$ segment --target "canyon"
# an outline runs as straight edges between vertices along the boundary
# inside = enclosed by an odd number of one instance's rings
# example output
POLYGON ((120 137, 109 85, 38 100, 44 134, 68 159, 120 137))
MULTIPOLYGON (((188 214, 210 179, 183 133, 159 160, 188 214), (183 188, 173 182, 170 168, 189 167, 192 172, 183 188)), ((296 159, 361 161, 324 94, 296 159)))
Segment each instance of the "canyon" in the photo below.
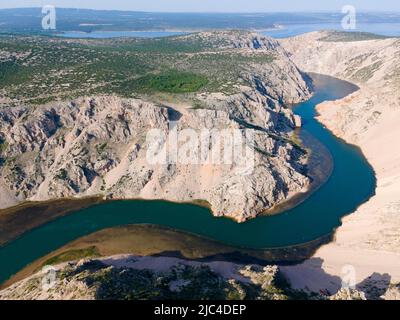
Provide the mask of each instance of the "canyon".
POLYGON ((397 140, 400 135, 398 123, 400 118, 400 40, 396 38, 357 40, 352 38, 351 34, 332 32, 314 32, 309 34, 282 40, 282 44, 291 54, 291 59, 304 71, 330 75, 356 84, 360 87, 358 91, 343 99, 335 101, 328 101, 317 106, 320 121, 337 136, 360 147, 362 151, 375 170, 378 184, 375 196, 358 208, 356 212, 343 219, 343 225, 335 232, 335 241, 321 248, 312 259, 299 266, 288 268, 288 273, 293 279, 293 285, 300 287, 307 287, 313 290, 332 287, 326 274, 342 278, 344 268, 348 265, 354 266, 358 281, 370 276, 372 282, 389 281, 397 284, 400 280, 400 222, 398 218, 400 213, 400 169, 399 165, 400 153, 397 140), (315 270, 319 270, 321 264, 314 261, 322 261, 322 268, 327 273, 316 277, 311 276, 315 270))
MULTIPOLYGON (((52 102, 42 105, 22 105, 0 108, 1 169, 0 178, 0 208, 6 208, 27 201, 44 201, 57 198, 100 196, 110 199, 160 199, 177 202, 206 202, 216 216, 226 216, 242 222, 254 217, 288 200, 298 193, 307 191, 310 184, 307 165, 307 151, 297 142, 295 131, 301 124, 301 120, 285 105, 306 100, 311 94, 308 78, 300 72, 288 57, 286 52, 275 40, 254 34, 218 32, 178 37, 182 43, 193 41, 211 44, 214 51, 226 50, 239 56, 274 57, 266 63, 245 65, 240 72, 248 85, 240 85, 240 93, 233 94, 198 92, 192 97, 200 106, 185 102, 155 102, 150 98, 121 98, 114 95, 102 95, 85 97, 63 102, 52 102), (190 128, 199 134, 203 130, 229 130, 238 132, 245 149, 255 155, 251 163, 246 159, 241 163, 184 163, 169 161, 165 163, 151 163, 147 156, 152 145, 147 138, 149 131, 156 129, 169 136, 172 121, 176 124, 178 133, 190 128), (246 140, 246 132, 251 132, 254 141, 246 140), (246 169, 246 161, 251 167, 246 169)), ((206 142, 210 155, 219 151, 220 146, 206 142)), ((19 56, 29 60, 29 54, 19 56)))
MULTIPOLYGON (((63 197, 76 197, 100 195, 110 199, 163 199, 178 202, 207 201, 214 215, 230 217, 242 223, 306 190, 311 182, 307 172, 307 153, 296 140, 295 131, 302 121, 284 106, 309 99, 312 94, 312 85, 306 73, 329 75, 356 84, 360 89, 341 100, 325 102, 316 107, 319 113, 318 120, 339 137, 359 147, 375 170, 378 182, 376 195, 342 220, 343 225, 336 230, 334 240, 317 251, 312 258, 298 265, 279 267, 279 272, 290 284, 290 288, 308 294, 324 291, 337 294, 336 299, 385 298, 398 298, 398 284, 400 280, 400 219, 400 199, 399 150, 396 146, 399 135, 400 101, 400 40, 395 38, 356 37, 352 34, 333 32, 316 32, 278 41, 252 34, 208 33, 194 36, 200 41, 210 43, 217 50, 230 50, 245 56, 258 56, 263 52, 274 56, 273 62, 242 69, 246 85, 237 85, 241 92, 233 94, 203 92, 194 94, 199 105, 183 102, 158 103, 147 97, 139 99, 123 98, 112 95, 99 95, 62 102, 52 102, 32 108, 27 106, 7 107, 0 109, 0 134, 7 157, 11 156, 13 162, 3 160, 0 186, 2 193, 1 206, 6 208, 27 200, 39 201, 63 197), (143 132, 156 127, 168 132, 168 122, 178 120, 179 128, 193 127, 197 129, 228 128, 252 130, 256 136, 256 146, 250 145, 255 151, 256 166, 249 175, 237 175, 242 168, 226 167, 172 165, 151 167, 145 161, 143 132), (362 283, 363 292, 350 292, 340 288, 349 266, 354 270, 357 284, 362 283)), ((28 279, 1 293, 6 298, 19 291, 21 298, 25 293, 28 279)), ((72 278, 73 291, 82 285, 72 278)), ((40 298, 41 293, 34 291, 31 298, 40 298)), ((76 268, 75 262, 67 268, 76 268)), ((32 277, 37 282, 38 274, 32 277)), ((189 35, 182 38, 194 39, 189 35)))

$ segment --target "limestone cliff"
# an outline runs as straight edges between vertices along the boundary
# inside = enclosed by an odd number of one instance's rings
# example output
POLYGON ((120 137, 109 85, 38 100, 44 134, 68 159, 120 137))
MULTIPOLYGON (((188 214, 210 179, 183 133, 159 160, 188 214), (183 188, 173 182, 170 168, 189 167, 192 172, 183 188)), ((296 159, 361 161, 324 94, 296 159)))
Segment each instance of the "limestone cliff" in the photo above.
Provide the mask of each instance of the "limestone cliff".
MULTIPOLYGON (((326 74, 346 80, 358 85, 360 90, 341 100, 324 103, 316 107, 320 114, 319 119, 323 123, 338 136, 360 147, 376 172, 378 183, 376 195, 354 213, 344 219, 343 225, 336 233, 335 242, 322 248, 316 255, 324 261, 325 268, 329 274, 340 276, 343 265, 353 264, 360 279, 373 274, 384 279, 392 277, 392 281, 400 281, 400 222, 398 218, 400 211, 400 177, 399 173, 400 151, 398 144, 400 133, 400 52, 400 40, 396 38, 388 38, 371 35, 367 36, 355 33, 316 32, 280 41, 289 52, 292 58, 302 71, 326 74)), ((330 284, 313 281, 320 288, 330 284)), ((303 264, 305 269, 312 268, 312 262, 303 264)))
POLYGON ((197 92, 196 100, 201 102, 202 107, 176 103, 158 103, 146 98, 137 99, 121 98, 114 95, 98 95, 37 106, 25 105, 0 108, 0 188, 2 192, 0 207, 4 208, 27 200, 40 201, 59 198, 101 195, 111 199, 162 199, 181 202, 204 200, 209 203, 214 214, 244 221, 255 216, 298 193, 306 190, 310 182, 307 172, 307 153, 293 140, 294 130, 301 125, 301 120, 285 105, 307 99, 310 95, 308 80, 297 68, 289 58, 285 50, 274 40, 247 33, 230 38, 231 33, 203 34, 192 36, 215 40, 221 50, 229 48, 245 55, 257 55, 259 51, 273 53, 274 59, 261 67, 249 64, 243 68, 242 76, 248 82, 235 94, 197 92), (234 164, 187 164, 177 163, 151 164, 147 158, 149 146, 146 136, 151 129, 158 129, 167 134, 171 123, 177 126, 177 130, 193 129, 199 132, 204 129, 213 130, 238 129, 243 137, 245 147, 254 152, 254 164, 245 174, 243 165, 234 164), (245 131, 253 133, 254 141, 245 141, 245 131))
POLYGON ((304 299, 308 298, 316 300, 366 300, 364 293, 354 289, 343 289, 333 296, 318 294, 310 296, 303 292, 292 290, 288 285, 277 266, 242 265, 223 261, 217 261, 206 263, 163 257, 139 257, 126 255, 97 259, 89 259, 65 263, 52 267, 46 267, 41 271, 5 289, 0 292, 0 300, 144 300, 178 300, 182 299, 197 300, 270 300, 304 299))

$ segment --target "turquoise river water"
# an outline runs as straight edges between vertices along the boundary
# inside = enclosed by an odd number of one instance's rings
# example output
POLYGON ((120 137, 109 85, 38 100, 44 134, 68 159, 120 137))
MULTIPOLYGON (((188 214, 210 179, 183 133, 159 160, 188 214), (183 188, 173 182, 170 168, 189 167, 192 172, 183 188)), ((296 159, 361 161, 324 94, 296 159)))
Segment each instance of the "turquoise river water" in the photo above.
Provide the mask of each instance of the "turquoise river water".
POLYGON ((322 125, 313 118, 316 116, 315 107, 320 102, 344 97, 356 89, 353 85, 330 77, 316 76, 316 93, 310 100, 295 107, 295 112, 303 117, 304 128, 326 146, 331 153, 334 164, 333 172, 328 181, 305 201, 296 207, 281 214, 269 217, 264 216, 242 224, 223 218, 214 218, 208 209, 188 204, 177 204, 158 201, 118 201, 105 203, 81 210, 55 220, 28 232, 12 242, 0 247, 0 284, 28 264, 45 255, 78 238, 105 228, 129 224, 155 224, 198 235, 234 246, 261 249, 285 247, 306 243, 332 233, 341 223, 341 218, 350 213, 374 194, 376 185, 375 175, 371 167, 358 149, 335 137, 322 125))

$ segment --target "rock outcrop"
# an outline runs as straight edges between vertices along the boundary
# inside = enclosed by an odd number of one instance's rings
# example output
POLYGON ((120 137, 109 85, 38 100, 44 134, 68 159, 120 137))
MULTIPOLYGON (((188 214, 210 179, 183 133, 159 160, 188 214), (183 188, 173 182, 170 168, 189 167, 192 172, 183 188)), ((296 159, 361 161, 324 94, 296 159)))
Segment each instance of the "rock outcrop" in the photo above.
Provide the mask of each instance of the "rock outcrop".
MULTIPOLYGON (((199 93, 196 98, 202 104, 201 108, 195 107, 156 103, 143 99, 123 99, 113 95, 86 97, 63 102, 55 102, 40 106, 29 106, 5 107, 0 109, 0 188, 3 192, 0 201, 0 209, 28 200, 39 201, 51 199, 99 195, 112 199, 161 199, 179 202, 208 201, 215 216, 227 216, 241 222, 254 217, 297 194, 306 191, 310 182, 307 172, 307 154, 293 139, 294 129, 301 125, 301 120, 285 105, 305 100, 311 95, 308 80, 288 57, 286 52, 275 40, 246 33, 238 38, 237 34, 231 39, 224 33, 218 33, 211 36, 205 33, 195 36, 217 40, 218 46, 225 47, 218 39, 225 39, 226 45, 247 55, 263 50, 274 54, 274 61, 266 64, 261 70, 247 66, 242 70, 249 86, 243 86, 240 94, 199 93), (241 163, 227 162, 182 163, 182 153, 173 161, 150 163, 148 156, 152 146, 147 139, 150 131, 157 130, 169 138, 174 125, 178 133, 190 128, 198 134, 205 130, 221 132, 225 130, 239 132, 241 146, 252 154, 252 158, 241 163), (252 140, 248 139, 247 134, 251 134, 252 140)), ((221 151, 208 142, 206 149, 209 153, 221 151)), ((181 141, 178 148, 185 144, 181 141)))
POLYGON ((246 266, 222 261, 203 263, 173 258, 160 258, 127 256, 116 256, 99 259, 89 259, 61 264, 53 267, 46 267, 40 272, 26 279, 19 282, 0 292, 0 300, 115 300, 168 299, 211 300, 215 299, 224 300, 232 299, 283 300, 288 299, 284 287, 280 285, 279 270, 276 266, 268 266, 264 267, 253 265, 246 266))
POLYGON ((296 125, 289 110, 283 108, 269 109, 262 104, 262 95, 257 95, 258 102, 242 97, 228 101, 226 110, 187 110, 182 114, 169 108, 138 100, 125 100, 114 97, 85 98, 63 103, 54 103, 36 108, 24 107, 5 108, 0 111, 0 129, 3 145, 1 179, 9 194, 13 194, 16 201, 32 200, 36 201, 77 196, 102 195, 112 198, 132 198, 163 199, 180 202, 206 200, 210 203, 215 214, 229 216, 240 221, 253 217, 307 187, 309 182, 307 175, 305 152, 289 140, 290 136, 281 134, 281 130, 291 132, 296 125), (254 145, 246 142, 249 152, 254 152, 254 165, 246 169, 244 163, 192 163, 170 162, 153 164, 148 157, 150 145, 146 138, 148 131, 156 129, 170 136, 169 125, 179 115, 176 128, 178 133, 186 129, 192 129, 199 133, 203 130, 218 130, 235 129, 242 133, 245 142, 245 132, 254 134, 254 145), (244 109, 253 110, 257 107, 257 114, 250 113, 248 124, 244 109), (245 128, 251 124, 258 127, 245 128), (241 121, 233 120, 240 116, 241 121), (249 170, 248 174, 242 170, 249 170))
POLYGON ((331 300, 367 300, 364 293, 355 289, 343 288, 337 293, 329 298, 331 300))
MULTIPOLYGON (((400 281, 400 218, 400 177, 399 172, 400 150, 397 146, 400 135, 400 52, 400 40, 396 38, 387 38, 368 36, 369 40, 365 40, 365 35, 349 33, 315 32, 280 41, 292 58, 302 71, 330 75, 357 84, 360 89, 351 95, 338 101, 326 102, 318 106, 319 120, 337 135, 349 142, 358 145, 376 172, 378 182, 376 195, 354 213, 343 219, 343 226, 336 231, 335 241, 319 250, 315 256, 324 262, 324 270, 331 275, 342 277, 342 268, 350 263, 355 269, 359 280, 377 274, 385 285, 388 277, 395 282, 400 281)), ((313 267, 311 262, 306 262, 303 266, 305 271, 313 267)), ((321 289, 330 284, 321 282, 319 285, 321 289)), ((315 284, 315 279, 310 278, 311 286, 315 284)), ((301 272, 298 266, 296 271, 301 272)))
MULTIPOLYGON (((307 293, 290 287, 277 265, 271 265, 263 266, 238 264, 224 261, 200 262, 168 257, 143 257, 128 255, 120 255, 105 258, 85 259, 63 263, 53 266, 46 266, 39 272, 0 291, 0 300, 147 300, 178 300, 182 299, 197 300, 282 300, 295 299, 326 300, 367 300, 365 292, 356 289, 342 288, 335 294, 307 293)), ((398 299, 398 286, 392 286, 381 299, 398 299)))

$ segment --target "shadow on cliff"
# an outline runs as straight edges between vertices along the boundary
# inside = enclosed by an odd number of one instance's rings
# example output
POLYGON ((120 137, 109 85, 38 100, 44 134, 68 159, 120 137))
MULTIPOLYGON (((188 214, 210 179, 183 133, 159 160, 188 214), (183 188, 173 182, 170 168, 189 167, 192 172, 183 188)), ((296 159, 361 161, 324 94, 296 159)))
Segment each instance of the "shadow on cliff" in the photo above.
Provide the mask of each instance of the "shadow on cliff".
POLYGON ((376 300, 380 300, 382 296, 386 293, 390 286, 391 282, 391 277, 388 273, 382 274, 375 272, 370 276, 365 279, 357 285, 357 289, 365 293, 367 299, 376 300))
MULTIPOLYGON (((310 293, 316 293, 322 296, 328 297, 334 295, 340 291, 342 287, 342 281, 341 277, 328 274, 323 269, 323 260, 319 258, 312 258, 301 265, 281 267, 284 276, 288 274, 288 268, 292 268, 292 278, 297 276, 296 281, 298 286, 301 285, 303 290, 310 293)), ((391 281, 390 275, 386 274, 373 273, 373 274, 357 284, 356 289, 363 292, 368 300, 380 300, 389 288, 391 281)), ((151 279, 151 274, 149 270, 143 269, 136 271, 132 271, 134 275, 130 275, 127 271, 121 272, 117 269, 112 272, 115 274, 116 284, 121 287, 127 287, 129 293, 129 285, 124 285, 125 281, 122 281, 121 277, 125 277, 128 282, 133 280, 137 276, 151 279)), ((77 268, 73 274, 78 274, 83 271, 95 271, 105 268, 101 262, 91 261, 77 268)), ((110 298, 102 295, 106 292, 112 292, 109 289, 109 283, 104 283, 97 292, 97 298, 110 298)), ((155 255, 152 257, 167 257, 182 258, 181 253, 172 251, 170 252, 165 252, 161 255, 155 255)), ((112 261, 114 265, 124 265, 126 262, 126 257, 119 259, 115 259, 112 261)), ((94 279, 90 276, 86 281, 89 286, 94 279)), ((148 298, 152 299, 152 292, 145 293, 145 287, 143 293, 147 295, 150 294, 148 298)), ((209 272, 209 276, 216 277, 216 276, 209 272)), ((347 298, 344 292, 343 300, 347 298)), ((214 262, 219 260, 214 257, 214 262)), ((299 286, 293 288, 299 290, 299 286)), ((134 258, 131 262, 136 262, 134 258)), ((285 285, 288 282, 284 281, 285 285)))
MULTIPOLYGON (((347 278, 345 268, 343 274, 343 280, 341 277, 327 273, 323 268, 324 259, 316 258, 312 258, 299 265, 284 267, 280 267, 286 277, 291 279, 292 286, 296 289, 302 289, 308 292, 312 292, 327 296, 335 295, 337 293, 341 290, 343 286, 342 281, 347 278)), ((382 274, 374 272, 372 275, 357 283, 355 287, 358 290, 363 292, 368 300, 380 300, 382 296, 386 293, 390 286, 391 282, 391 277, 388 273, 382 274)), ((357 276, 357 270, 355 267, 355 276, 357 276)))
POLYGON ((214 254, 210 254, 196 250, 192 250, 189 248, 184 248, 180 250, 164 250, 151 255, 154 257, 170 257, 201 262, 224 261, 241 264, 258 264, 263 266, 270 265, 275 265, 290 266, 301 263, 311 258, 321 246, 332 241, 333 234, 331 234, 314 241, 301 245, 293 247, 261 250, 257 250, 242 248, 238 248, 227 246, 220 247, 218 252, 214 254))

